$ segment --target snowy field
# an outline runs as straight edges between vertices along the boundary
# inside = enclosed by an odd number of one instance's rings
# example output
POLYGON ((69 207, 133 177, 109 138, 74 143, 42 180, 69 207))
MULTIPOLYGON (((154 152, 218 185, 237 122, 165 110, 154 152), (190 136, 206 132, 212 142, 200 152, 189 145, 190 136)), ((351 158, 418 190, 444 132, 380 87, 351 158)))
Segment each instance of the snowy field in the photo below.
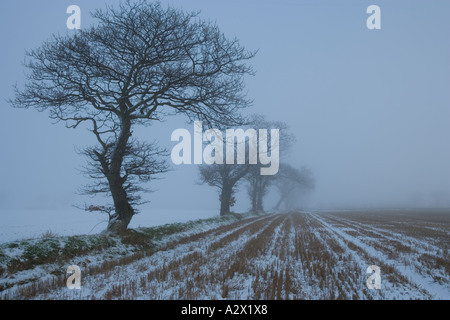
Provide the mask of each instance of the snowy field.
MULTIPOLYGON (((163 246, 158 250, 150 252, 139 251, 126 255, 126 250, 106 261, 99 260, 99 255, 73 258, 73 262, 82 266, 82 290, 70 290, 65 287, 65 276, 60 272, 53 272, 56 276, 45 276, 31 284, 11 287, 0 293, 0 297, 7 299, 254 299, 444 299, 450 299, 450 262, 448 253, 450 248, 450 212, 350 212, 308 212, 247 217, 241 220, 203 225, 179 237, 163 240, 163 246), (380 269, 381 289, 367 289, 367 268, 371 265, 377 265, 380 269)), ((26 270, 16 274, 18 278, 28 276, 31 271, 26 270)), ((41 265, 41 274, 52 268, 41 265)))
MULTIPOLYGON (((64 236, 87 234, 95 234, 104 230, 107 225, 107 218, 106 214, 86 212, 75 208, 72 210, 0 210, 0 243, 30 238, 36 238, 49 231, 54 234, 64 236)), ((143 212, 134 216, 130 224, 130 228, 154 226, 177 222, 183 222, 195 219, 204 219, 218 216, 217 212, 213 210, 158 210, 151 212, 143 212)))

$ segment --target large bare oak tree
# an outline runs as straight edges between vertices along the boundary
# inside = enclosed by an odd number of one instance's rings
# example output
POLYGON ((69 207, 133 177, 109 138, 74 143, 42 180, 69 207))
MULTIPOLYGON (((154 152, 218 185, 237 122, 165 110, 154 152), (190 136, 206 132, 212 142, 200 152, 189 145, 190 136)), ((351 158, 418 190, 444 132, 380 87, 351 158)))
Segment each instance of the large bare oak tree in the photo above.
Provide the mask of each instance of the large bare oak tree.
POLYGON ((90 28, 75 31, 68 35, 55 35, 39 47, 27 52, 25 64, 28 71, 24 87, 16 87, 16 96, 10 101, 14 107, 34 108, 40 111, 48 110, 51 118, 64 122, 68 128, 75 128, 85 123, 96 138, 96 145, 85 150, 92 166, 88 173, 96 183, 87 191, 93 193, 107 193, 111 195, 114 208, 107 230, 114 232, 124 232, 135 212, 134 205, 139 202, 139 183, 148 181, 152 175, 164 172, 167 168, 160 157, 160 151, 153 143, 141 142, 132 137, 133 127, 163 120, 166 115, 183 114, 190 120, 199 120, 211 125, 235 125, 241 122, 238 110, 249 105, 244 92, 244 75, 253 73, 247 62, 255 53, 244 50, 237 39, 227 39, 215 24, 200 19, 197 13, 187 13, 171 7, 163 8, 160 4, 141 1, 134 3, 128 1, 115 8, 111 7, 91 13, 98 23, 90 28))

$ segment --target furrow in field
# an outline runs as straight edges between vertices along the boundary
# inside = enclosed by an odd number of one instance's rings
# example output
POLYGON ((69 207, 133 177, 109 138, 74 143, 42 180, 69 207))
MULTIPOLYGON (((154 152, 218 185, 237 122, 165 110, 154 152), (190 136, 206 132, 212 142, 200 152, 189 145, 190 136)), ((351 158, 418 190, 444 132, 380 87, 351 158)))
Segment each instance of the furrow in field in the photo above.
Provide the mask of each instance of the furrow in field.
MULTIPOLYGON (((450 292, 448 288, 437 283, 431 278, 423 275, 417 272, 409 266, 399 266, 396 262, 391 260, 387 255, 369 246, 356 237, 349 234, 341 230, 337 227, 325 221, 322 215, 315 214, 310 214, 312 218, 316 220, 337 237, 343 240, 347 243, 365 253, 371 258, 375 259, 381 263, 380 268, 392 269, 395 274, 390 271, 390 277, 394 276, 402 281, 399 283, 390 283, 398 289, 397 286, 405 286, 409 285, 413 286, 409 289, 407 287, 401 289, 410 291, 409 294, 419 293, 416 289, 423 289, 420 291, 426 291, 424 298, 429 297, 433 297, 436 299, 448 299, 450 296, 450 292)), ((397 292, 397 296, 403 293, 401 292, 397 292)), ((370 265, 369 260, 366 265, 370 265)))
MULTIPOLYGON (((355 218, 351 219, 345 218, 337 214, 325 214, 320 217, 349 236, 353 236, 366 245, 386 255, 389 261, 393 261, 397 265, 414 267, 414 271, 425 277, 431 277, 440 284, 445 286, 450 287, 449 275, 450 269, 449 261, 445 257, 445 251, 425 240, 410 237, 400 233, 386 231, 355 220, 355 218)), ((390 217, 385 217, 387 222, 390 217)))
POLYGON ((264 291, 260 292, 260 274, 263 279, 268 279, 268 274, 274 275, 273 269, 275 268, 273 256, 277 241, 280 236, 281 225, 285 218, 283 215, 278 215, 269 223, 255 235, 251 234, 247 239, 243 239, 238 248, 218 270, 227 270, 223 275, 224 285, 225 292, 221 293, 223 298, 227 297, 235 299, 259 299, 261 296, 274 298, 278 293, 272 290, 272 283, 270 287, 263 285, 264 291))
POLYGON ((210 237, 204 237, 196 241, 177 246, 167 252, 160 252, 156 255, 145 258, 135 263, 119 268, 114 272, 123 280, 124 275, 133 275, 127 283, 123 283, 122 287, 118 286, 116 281, 116 285, 109 286, 102 291, 102 295, 106 299, 124 298, 129 299, 200 299, 204 298, 215 299, 228 296, 229 289, 226 281, 227 270, 232 262, 232 258, 237 250, 245 244, 248 239, 255 237, 274 221, 275 217, 264 217, 220 234, 214 231, 210 237), (131 291, 124 290, 131 287, 131 291))
POLYGON ((353 219, 346 218, 335 215, 324 215, 323 217, 334 225, 337 222, 342 223, 344 228, 340 229, 347 233, 352 232, 356 234, 364 235, 367 240, 379 243, 381 241, 386 240, 385 244, 392 246, 395 246, 396 252, 401 251, 409 252, 414 251, 421 254, 427 254, 440 251, 440 248, 426 241, 422 240, 391 230, 387 230, 377 227, 375 227, 367 223, 360 222, 353 219))
POLYGON ((296 287, 300 288, 297 297, 301 299, 369 299, 383 298, 382 294, 364 290, 365 279, 363 278, 361 264, 362 258, 339 241, 333 236, 317 221, 305 213, 294 214, 296 234, 295 246, 296 250, 294 257, 297 261, 294 265, 298 272, 296 279, 296 287))

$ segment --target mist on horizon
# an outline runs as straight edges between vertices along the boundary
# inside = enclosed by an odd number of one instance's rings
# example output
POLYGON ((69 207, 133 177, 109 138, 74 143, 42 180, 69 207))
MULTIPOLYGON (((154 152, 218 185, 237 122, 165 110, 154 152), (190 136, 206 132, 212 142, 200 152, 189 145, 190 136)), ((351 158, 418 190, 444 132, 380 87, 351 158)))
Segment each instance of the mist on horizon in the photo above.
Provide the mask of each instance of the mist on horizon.
MULTIPOLYGON (((280 154, 282 160, 296 167, 308 166, 314 175, 315 189, 300 196, 293 207, 307 209, 378 208, 450 208, 450 44, 447 40, 450 28, 446 14, 450 8, 450 3, 441 0, 432 3, 400 1, 379 3, 382 13, 382 29, 368 30, 365 23, 368 16, 365 10, 371 3, 364 1, 351 1, 338 5, 331 1, 316 2, 224 1, 161 1, 188 11, 201 10, 200 17, 214 21, 229 38, 236 36, 245 48, 259 52, 250 62, 256 72, 255 76, 246 77, 246 90, 253 103, 244 113, 265 115, 268 120, 285 122, 296 140, 288 154, 280 154)), ((8 210, 69 210, 74 205, 105 200, 79 196, 76 190, 90 181, 79 172, 86 159, 77 153, 79 149, 96 143, 95 137, 84 128, 66 129, 62 123, 53 124, 46 113, 30 110, 13 109, 5 100, 13 97, 13 85, 24 83, 24 51, 38 46, 54 33, 72 33, 66 27, 68 2, 47 1, 45 6, 32 2, 26 4, 8 1, 0 14, 1 37, 6 49, 1 51, 1 106, 0 127, 2 156, 0 194, 0 209, 7 214, 8 210)), ((168 156, 171 170, 147 185, 153 192, 144 195, 150 202, 139 208, 141 214, 163 210, 205 210, 219 212, 219 195, 215 189, 198 183, 198 165, 173 165, 168 156)), ((146 142, 157 140, 159 145, 169 150, 176 144, 170 140, 171 133, 178 128, 193 129, 183 116, 167 116, 164 122, 156 122, 147 127, 137 127, 134 133, 146 142)), ((82 28, 86 28, 93 22, 87 12, 104 7, 104 1, 83 1, 77 3, 83 10, 82 28)), ((244 212, 250 208, 245 181, 239 185, 233 211, 244 212)), ((265 208, 270 212, 279 198, 275 189, 265 199, 265 208)))

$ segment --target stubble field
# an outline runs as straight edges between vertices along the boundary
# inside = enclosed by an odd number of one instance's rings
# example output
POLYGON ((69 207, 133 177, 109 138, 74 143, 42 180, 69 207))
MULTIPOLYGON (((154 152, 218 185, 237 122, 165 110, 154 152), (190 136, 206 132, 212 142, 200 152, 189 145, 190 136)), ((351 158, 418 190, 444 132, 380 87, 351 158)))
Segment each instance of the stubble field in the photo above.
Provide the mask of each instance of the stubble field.
POLYGON ((77 263, 82 262, 82 286, 80 290, 70 290, 65 287, 66 275, 59 275, 12 286, 0 292, 2 299, 251 299, 421 299, 450 299, 450 212, 433 210, 426 212, 411 211, 337 212, 301 212, 255 216, 225 224, 178 238, 151 252, 143 250, 115 257, 101 263, 78 256, 77 263), (366 283, 369 276, 367 267, 375 264, 380 268, 381 289, 368 289, 366 283))

